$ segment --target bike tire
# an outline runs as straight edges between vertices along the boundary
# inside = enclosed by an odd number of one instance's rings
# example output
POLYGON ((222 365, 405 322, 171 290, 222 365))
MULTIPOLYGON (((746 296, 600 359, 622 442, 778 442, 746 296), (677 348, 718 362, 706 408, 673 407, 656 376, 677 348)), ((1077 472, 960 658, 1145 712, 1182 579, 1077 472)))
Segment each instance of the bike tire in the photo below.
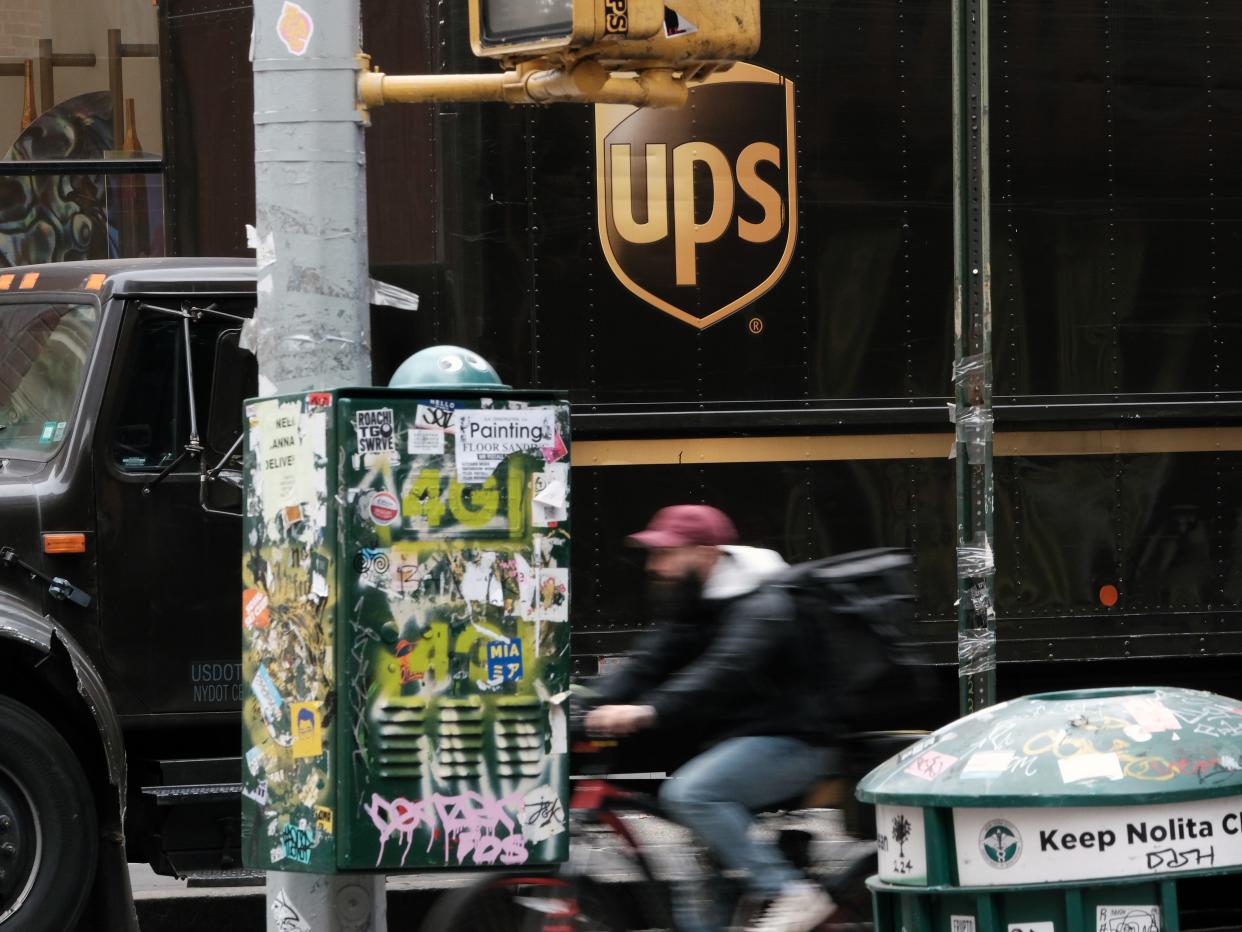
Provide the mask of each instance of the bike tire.
POLYGON ((487 876, 477 882, 441 896, 421 926, 423 932, 624 932, 629 927, 614 897, 606 887, 586 877, 565 877, 553 875, 507 875, 487 876))

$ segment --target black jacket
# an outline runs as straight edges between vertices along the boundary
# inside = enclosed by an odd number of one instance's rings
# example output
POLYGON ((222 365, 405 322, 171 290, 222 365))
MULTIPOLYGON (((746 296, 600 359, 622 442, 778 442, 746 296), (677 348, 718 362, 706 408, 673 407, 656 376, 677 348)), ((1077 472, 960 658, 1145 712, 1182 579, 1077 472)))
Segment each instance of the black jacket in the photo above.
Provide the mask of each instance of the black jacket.
POLYGON ((798 737, 814 743, 825 743, 825 731, 815 688, 820 675, 816 657, 808 655, 791 599, 781 590, 763 583, 785 567, 773 552, 727 547, 701 597, 682 606, 678 612, 643 637, 620 668, 596 685, 604 703, 651 705, 657 712, 657 727, 687 733, 700 743, 710 745, 731 737, 761 735, 798 737))

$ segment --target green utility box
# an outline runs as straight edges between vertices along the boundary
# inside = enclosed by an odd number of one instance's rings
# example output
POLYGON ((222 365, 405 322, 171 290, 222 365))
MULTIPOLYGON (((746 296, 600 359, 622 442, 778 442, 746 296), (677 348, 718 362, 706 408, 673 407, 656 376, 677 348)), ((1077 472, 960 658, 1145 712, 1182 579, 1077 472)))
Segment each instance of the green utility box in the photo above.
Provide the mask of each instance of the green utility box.
POLYGON ((994 706, 949 724, 874 770, 858 785, 858 798, 876 805, 879 874, 870 881, 879 932, 1179 932, 1177 878, 1242 872, 1242 703, 1210 693, 1172 688, 1125 688, 1039 694, 994 706))
POLYGON ((347 389, 248 401, 243 566, 244 740, 242 838, 245 864, 250 868, 318 872, 554 864, 567 856, 568 733, 564 704, 569 682, 569 407, 550 393, 453 389, 347 389))

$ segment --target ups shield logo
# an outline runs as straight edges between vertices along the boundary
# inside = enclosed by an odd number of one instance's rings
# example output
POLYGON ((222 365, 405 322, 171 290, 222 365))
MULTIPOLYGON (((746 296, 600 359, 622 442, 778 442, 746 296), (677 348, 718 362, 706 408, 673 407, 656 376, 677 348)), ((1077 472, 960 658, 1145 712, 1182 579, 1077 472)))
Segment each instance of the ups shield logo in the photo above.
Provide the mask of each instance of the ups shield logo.
POLYGON ((748 64, 740 64, 692 88, 687 105, 682 110, 642 109, 624 105, 596 105, 597 218, 602 248, 614 273, 631 292, 653 306, 699 329, 711 326, 760 297, 778 282, 790 262, 796 237, 796 182, 793 85, 776 73, 748 64))

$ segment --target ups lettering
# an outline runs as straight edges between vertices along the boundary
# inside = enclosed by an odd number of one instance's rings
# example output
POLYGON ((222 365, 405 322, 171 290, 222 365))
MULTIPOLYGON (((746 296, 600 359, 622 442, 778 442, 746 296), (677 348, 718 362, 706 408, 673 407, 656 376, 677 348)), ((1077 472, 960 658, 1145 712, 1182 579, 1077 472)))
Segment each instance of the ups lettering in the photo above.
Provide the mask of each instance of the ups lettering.
POLYGON ((616 34, 625 34, 628 30, 628 0, 605 0, 604 8, 605 12, 605 34, 611 35, 616 34))
POLYGON ((760 244, 769 242, 779 235, 785 223, 785 205, 779 191, 758 175, 757 167, 766 162, 781 170, 781 151, 770 142, 753 142, 743 148, 734 167, 722 150, 709 143, 696 141, 674 146, 670 155, 666 144, 647 144, 641 158, 636 160, 646 176, 645 220, 636 219, 632 193, 632 173, 634 169, 630 144, 613 144, 610 148, 612 215, 618 236, 633 244, 652 244, 666 239, 672 233, 675 258, 675 279, 678 286, 697 285, 697 246, 714 242, 728 232, 736 217, 737 236, 745 242, 760 244), (695 178, 697 166, 703 165, 711 185, 710 211, 706 217, 695 216, 695 178), (762 218, 756 222, 739 215, 739 200, 745 198, 762 209, 762 218), (670 156, 672 184, 671 198, 668 186, 670 156))

